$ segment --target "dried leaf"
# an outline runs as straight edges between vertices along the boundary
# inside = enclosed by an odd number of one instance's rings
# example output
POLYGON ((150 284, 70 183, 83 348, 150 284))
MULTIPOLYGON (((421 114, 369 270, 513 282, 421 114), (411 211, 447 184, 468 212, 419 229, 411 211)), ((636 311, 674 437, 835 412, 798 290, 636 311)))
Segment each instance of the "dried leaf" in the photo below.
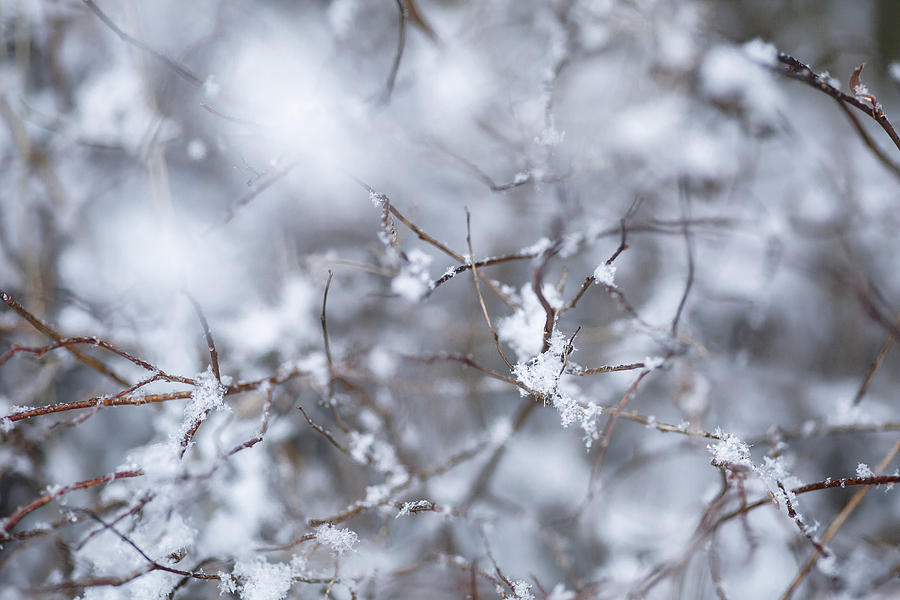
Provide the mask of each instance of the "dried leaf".
POLYGON ((861 82, 860 77, 862 71, 866 64, 866 62, 862 62, 858 67, 856 67, 851 75, 849 82, 851 93, 856 97, 867 101, 872 104, 873 108, 877 108, 878 104, 877 99, 869 93, 867 86, 861 82))

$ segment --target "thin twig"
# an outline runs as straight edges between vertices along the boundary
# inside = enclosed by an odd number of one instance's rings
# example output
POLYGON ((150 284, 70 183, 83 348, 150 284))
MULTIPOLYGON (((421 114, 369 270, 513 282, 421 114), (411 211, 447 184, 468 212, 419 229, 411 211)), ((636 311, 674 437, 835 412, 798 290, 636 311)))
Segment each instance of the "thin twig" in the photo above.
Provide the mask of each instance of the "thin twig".
POLYGON ((822 543, 818 542, 814 537, 808 526, 802 520, 800 516, 795 510, 788 494, 782 482, 777 480, 777 486, 782 493, 782 496, 788 516, 794 521, 800 531, 813 546, 818 553, 826 558, 831 555, 825 548, 822 543))
MULTIPOLYGON (((2 365, 14 355, 18 353, 28 353, 40 358, 51 351, 60 348, 68 348, 75 345, 88 345, 103 348, 112 352, 140 367, 148 371, 159 374, 169 380, 193 383, 193 380, 176 376, 167 375, 151 364, 130 354, 99 338, 92 336, 59 339, 54 343, 39 347, 27 347, 16 344, 0 356, 0 365, 2 365)), ((123 385, 130 385, 126 381, 123 385)))
POLYGON ((179 399, 186 399, 191 397, 191 391, 157 394, 150 394, 133 397, 122 397, 118 396, 108 397, 96 397, 88 400, 76 401, 65 403, 61 403, 39 407, 30 408, 6 415, 4 419, 14 423, 15 422, 39 416, 80 409, 91 408, 98 406, 137 406, 145 404, 164 402, 179 399))
MULTIPOLYGON (((875 374, 883 363, 896 338, 893 331, 889 331, 888 336, 869 368, 853 400, 853 405, 858 405, 866 393, 871 382, 875 374)), ((895 328, 900 329, 900 314, 894 324, 895 328)))
POLYGON ((83 0, 86 6, 110 29, 122 40, 138 48, 160 60, 186 81, 195 85, 200 85, 204 82, 198 77, 182 65, 174 61, 142 41, 132 36, 125 32, 120 28, 97 6, 93 0, 83 0))
MULTIPOLYGON (((821 544, 824 545, 828 543, 859 505, 872 486, 880 483, 867 483, 863 488, 857 491, 832 522, 821 539, 821 544)), ((820 554, 819 550, 814 550, 811 556, 801 567, 780 600, 789 600, 800 584, 814 566, 820 554)), ((900 451, 900 438, 898 438, 894 445, 883 458, 874 472, 877 477, 884 472, 900 451)), ((900 476, 893 476, 899 482, 900 476)))
POLYGON ((558 251, 561 244, 559 240, 553 244, 544 253, 543 259, 535 270, 532 281, 532 290, 537 298, 545 313, 545 321, 543 329, 543 339, 541 353, 546 352, 550 347, 554 327, 558 312, 550 305, 543 292, 543 277, 544 271, 550 260, 558 251))
POLYGON ((326 438, 334 446, 343 453, 349 456, 351 455, 350 451, 336 440, 332 434, 328 430, 312 421, 312 420, 302 406, 298 406, 298 408, 303 415, 310 427, 311 427, 326 438))
POLYGON ((874 119, 888 135, 897 148, 900 149, 900 136, 889 121, 880 104, 870 105, 854 96, 845 93, 831 85, 827 77, 818 74, 808 65, 787 54, 779 53, 777 59, 779 64, 774 67, 776 71, 791 78, 802 82, 826 94, 839 101, 852 106, 874 119))
POLYGON ((465 355, 445 352, 428 355, 400 355, 407 360, 419 361, 429 364, 438 361, 451 361, 458 362, 477 370, 495 379, 508 383, 521 389, 530 394, 537 394, 537 392, 526 386, 511 376, 503 374, 483 366, 470 357, 465 355))
MULTIPOLYGON (((477 269, 473 263, 472 268, 473 277, 476 293, 483 315, 488 326, 495 344, 496 349, 511 372, 514 368, 505 355, 500 344, 498 333, 493 325, 482 294, 479 282, 479 278, 477 269)), ((470 213, 467 208, 465 209, 466 217, 467 244, 469 251, 469 256, 473 257, 473 252, 471 238, 470 213)))
POLYGON ((228 223, 236 216, 237 212, 247 205, 274 184, 284 178, 299 165, 299 162, 292 162, 276 171, 267 179, 233 203, 226 211, 217 223, 210 225, 203 233, 207 234, 217 227, 223 226, 228 223))
POLYGON ((106 522, 100 517, 92 511, 81 509, 72 509, 85 514, 86 514, 110 531, 131 547, 143 557, 154 570, 159 570, 187 577, 204 580, 220 580, 220 576, 215 574, 209 574, 186 571, 167 566, 151 558, 134 542, 127 536, 120 532, 112 525, 106 522))
MULTIPOLYGON (((621 239, 619 245, 613 253, 605 262, 607 266, 612 265, 621 253, 628 249, 627 238, 626 216, 620 220, 621 239)), ((561 313, 573 309, 582 297, 596 280, 592 274, 586 278, 579 291, 573 299, 559 311, 561 313)))
POLYGON ((645 367, 645 363, 641 362, 633 363, 617 365, 609 365, 587 369, 577 368, 568 369, 565 373, 577 376, 584 376, 601 373, 607 373, 641 369, 645 367))
POLYGON ((328 276, 324 290, 322 302, 322 307, 320 317, 320 321, 323 337, 323 341, 329 377, 328 380, 328 387, 327 392, 329 401, 331 401, 334 395, 334 370, 327 328, 326 310, 328 294, 334 273, 329 269, 328 276))
POLYGON ((635 392, 643 379, 651 372, 648 368, 641 372, 621 398, 615 410, 611 415, 601 435, 600 447, 594 461, 589 482, 587 498, 588 501, 593 498, 594 488, 596 480, 598 476, 607 450, 610 444, 612 434, 617 420, 635 392))
POLYGON ((408 17, 407 10, 402 0, 395 0, 399 11, 398 38, 397 47, 389 74, 387 80, 385 93, 383 99, 384 102, 389 101, 395 86, 396 79, 404 51, 406 40, 406 24, 408 17))
POLYGON ((219 384, 222 383, 217 352, 212 334, 208 322, 200 305, 189 291, 183 290, 189 300, 202 326, 207 344, 207 348, 210 356, 212 370, 219 384))
MULTIPOLYGON (((155 394, 149 394, 133 397, 114 396, 110 397, 96 397, 88 400, 78 401, 24 409, 7 415, 0 419, 15 422, 39 416, 61 412, 103 406, 138 406, 151 403, 158 403, 181 399, 187 399, 191 397, 193 392, 189 391, 155 394)), ((291 369, 268 377, 247 382, 241 382, 225 387, 224 396, 252 391, 264 386, 275 386, 297 377, 310 375, 310 373, 299 369, 291 369)))
POLYGON ((45 505, 55 498, 57 498, 76 490, 87 489, 101 484, 119 479, 137 477, 144 475, 142 470, 130 470, 118 472, 87 480, 82 481, 50 491, 23 507, 14 512, 11 516, 6 519, 3 525, 4 532, 10 532, 20 520, 33 511, 45 505))
POLYGON ((679 194, 682 206, 682 214, 683 224, 682 231, 684 238, 686 251, 688 270, 687 277, 684 290, 674 317, 672 321, 671 334, 672 338, 677 338, 679 321, 685 306, 694 281, 694 273, 695 269, 691 237, 687 224, 690 217, 690 201, 686 183, 683 179, 679 181, 679 194))
POLYGON ((900 176, 900 166, 889 157, 879 146, 864 128, 854 112, 842 101, 835 99, 838 104, 850 120, 854 128, 865 144, 883 165, 896 175, 900 176))
POLYGON ((272 402, 273 390, 271 387, 266 389, 266 397, 264 405, 261 426, 256 436, 237 446, 227 453, 227 456, 231 456, 242 450, 252 447, 261 441, 267 431, 272 402))
MULTIPOLYGON (((64 336, 46 324, 28 311, 17 302, 6 292, 0 290, 0 297, 7 305, 21 316, 27 321, 36 329, 58 342, 64 339, 64 336)), ((66 349, 71 353, 80 361, 113 380, 122 385, 128 386, 130 383, 118 375, 105 365, 96 359, 80 352, 77 348, 67 345, 66 349)), ((150 370, 154 370, 151 366, 150 370)))

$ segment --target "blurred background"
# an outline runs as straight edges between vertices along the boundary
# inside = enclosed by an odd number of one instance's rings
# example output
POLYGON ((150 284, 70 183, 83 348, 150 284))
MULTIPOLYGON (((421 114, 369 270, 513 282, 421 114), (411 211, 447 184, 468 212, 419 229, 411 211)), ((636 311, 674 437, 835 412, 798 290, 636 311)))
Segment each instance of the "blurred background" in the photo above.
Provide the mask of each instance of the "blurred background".
POLYGON ((828 526, 858 489, 826 489, 793 497, 799 520, 767 504, 726 522, 721 518, 779 490, 896 465, 898 358, 890 346, 898 313, 898 148, 870 116, 778 72, 777 50, 828 73, 845 93, 855 67, 890 119, 900 110, 900 14, 896 2, 798 2, 345 0, 294 2, 1 0, 0 16, 0 288, 14 300, 0 315, 0 518, 69 485, 128 468, 144 475, 64 494, 3 526, 0 584, 12 597, 149 598, 171 597, 334 598, 480 597, 623 598, 893 597, 900 560, 896 493, 872 490, 827 547, 833 556, 792 585, 828 526), (15 346, 43 347, 55 337, 96 336, 153 365, 151 371, 99 347, 80 348, 118 375, 112 378, 61 347, 33 357, 15 346), (12 418, 46 406, 118 396, 135 405, 12 418), (190 298, 196 299, 215 339, 224 387, 201 393, 211 360, 203 327, 190 298), (746 461, 718 467, 709 462, 728 433, 751 445, 746 461), (155 568, 147 557, 173 568, 219 574, 222 585, 155 568), (327 521, 358 536, 345 548, 317 528, 327 521), (177 445, 199 414, 201 424, 183 458, 177 445), (613 256, 614 276, 604 284, 588 279, 613 256), (124 391, 161 371, 192 382, 155 381, 124 391), (143 395, 180 393, 172 401, 138 404, 143 395), (583 370, 618 364, 635 368, 584 375, 583 370), (481 260, 479 291, 466 261, 481 260), (78 510, 117 524, 118 534, 78 510), (229 452, 256 436, 264 422, 261 442, 229 452), (522 397, 522 382, 543 395, 522 397))

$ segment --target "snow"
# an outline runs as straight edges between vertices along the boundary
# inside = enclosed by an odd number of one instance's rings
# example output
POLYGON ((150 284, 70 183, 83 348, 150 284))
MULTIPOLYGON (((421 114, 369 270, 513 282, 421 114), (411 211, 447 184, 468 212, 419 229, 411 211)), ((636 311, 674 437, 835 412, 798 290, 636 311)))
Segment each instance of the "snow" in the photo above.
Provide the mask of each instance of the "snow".
POLYGON ((775 119, 778 107, 782 105, 781 99, 775 89, 770 75, 756 61, 762 56, 765 65, 770 59, 771 50, 752 42, 742 49, 727 45, 714 46, 704 58, 700 73, 703 89, 712 99, 725 104, 735 103, 745 109, 753 120, 758 123, 769 123, 775 119))
POLYGON ((750 449, 748 445, 735 435, 731 434, 725 434, 718 430, 715 433, 722 438, 718 441, 710 445, 706 446, 713 456, 713 464, 727 466, 737 466, 752 467, 752 463, 750 459, 750 449))
MULTIPOLYGON (((535 357, 540 351, 543 344, 543 333, 546 320, 546 313, 528 283, 521 288, 521 308, 512 314, 499 320, 496 326, 498 335, 501 341, 511 346, 516 353, 519 361, 535 357)), ((562 306, 562 299, 556 289, 546 284, 541 291, 552 307, 562 306)))
POLYGON ((872 477, 876 474, 864 463, 859 463, 856 469, 856 476, 859 478, 867 478, 872 477))
MULTIPOLYGON (((291 566, 280 563, 271 563, 260 557, 236 560, 232 573, 239 583, 238 588, 241 600, 281 600, 286 597, 291 587, 293 575, 291 566)), ((225 584, 223 588, 229 591, 234 591, 235 584, 225 584)))
POLYGON ((512 581, 512 587, 516 600, 536 600, 533 591, 533 586, 525 581, 522 580, 512 581))
POLYGON ((756 38, 745 43, 742 47, 743 52, 752 60, 763 66, 775 66, 777 63, 778 49, 772 44, 764 41, 759 38, 756 38))
MULTIPOLYGON (((541 394, 550 395, 555 393, 561 373, 563 364, 563 354, 565 341, 557 331, 551 341, 551 348, 544 352, 539 354, 527 362, 521 362, 514 365, 513 374, 517 380, 529 388, 541 394)), ((520 389, 520 393, 525 396, 528 392, 520 389)))
POLYGON ((567 589, 562 583, 557 583, 551 591, 547 600, 574 600, 577 596, 576 592, 567 589))
POLYGON ((543 130, 539 136, 534 138, 535 143, 543 146, 552 147, 558 146, 565 140, 565 131, 561 131, 555 128, 552 124, 543 130))
POLYGON ((595 280, 595 283, 612 287, 616 287, 615 280, 616 267, 613 265, 605 263, 601 263, 593 272, 593 276, 595 280))
POLYGON ((888 73, 895 83, 900 83, 900 62, 893 61, 888 66, 888 73))
POLYGON ((357 534, 349 529, 343 528, 339 528, 329 523, 318 526, 315 530, 316 541, 321 544, 330 548, 335 554, 340 555, 352 550, 359 540, 357 534))
POLYGON ((651 371, 659 368, 665 364, 665 358, 660 356, 648 356, 644 358, 644 368, 651 371))
POLYGON ((206 158, 208 154, 208 150, 207 146, 203 140, 197 139, 195 138, 188 143, 187 150, 188 155, 192 160, 201 161, 206 158))
POLYGON ((429 500, 422 500, 405 502, 402 506, 395 518, 399 518, 402 516, 407 516, 415 513, 415 509, 430 509, 433 505, 429 500))
POLYGON ((429 292, 431 281, 428 270, 428 266, 432 261, 432 257, 415 248, 407 254, 409 262, 405 264, 393 279, 391 285, 391 290, 409 302, 418 302, 429 292))
POLYGON ((342 36, 348 35, 351 31, 351 27, 359 12, 359 0, 336 0, 330 3, 327 12, 328 22, 337 35, 342 36))
POLYGON ((212 410, 231 412, 231 407, 225 403, 224 393, 226 389, 216 378, 210 365, 206 371, 196 378, 197 384, 192 392, 190 400, 185 406, 181 426, 171 439, 180 442, 196 424, 205 421, 212 410))

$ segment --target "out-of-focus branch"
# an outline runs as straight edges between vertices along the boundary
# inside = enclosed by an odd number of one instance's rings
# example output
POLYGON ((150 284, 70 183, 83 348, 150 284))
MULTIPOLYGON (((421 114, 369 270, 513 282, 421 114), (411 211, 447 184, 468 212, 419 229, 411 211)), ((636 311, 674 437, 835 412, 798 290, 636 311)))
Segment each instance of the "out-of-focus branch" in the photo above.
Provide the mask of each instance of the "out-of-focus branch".
MULTIPOLYGON (((493 324, 486 306, 479 282, 479 277, 477 269, 473 264, 472 271, 476 293, 483 315, 491 333, 496 348, 500 356, 511 372, 513 370, 513 366, 504 353, 502 349, 497 331, 493 324)), ((471 239, 470 214, 466 208, 466 239, 469 251, 469 257, 473 256, 473 251, 471 239)))
MULTIPOLYGON (((875 374, 880 368, 884 361, 896 338, 892 329, 886 339, 866 373, 854 398, 853 403, 855 405, 859 404, 865 395, 872 380, 875 374)), ((894 328, 900 329, 900 315, 894 322, 894 328)))
POLYGON ((284 178, 294 169, 300 164, 297 162, 292 162, 274 172, 264 181, 233 203, 225 212, 219 221, 209 226, 203 233, 207 234, 214 229, 228 223, 234 218, 238 211, 250 203, 261 194, 274 184, 284 178))
POLYGON ((113 22, 105 12, 101 10, 93 0, 83 0, 86 6, 112 31, 123 41, 134 46, 158 59, 171 69, 183 79, 194 85, 202 85, 202 80, 185 67, 161 53, 144 42, 125 32, 113 22))

